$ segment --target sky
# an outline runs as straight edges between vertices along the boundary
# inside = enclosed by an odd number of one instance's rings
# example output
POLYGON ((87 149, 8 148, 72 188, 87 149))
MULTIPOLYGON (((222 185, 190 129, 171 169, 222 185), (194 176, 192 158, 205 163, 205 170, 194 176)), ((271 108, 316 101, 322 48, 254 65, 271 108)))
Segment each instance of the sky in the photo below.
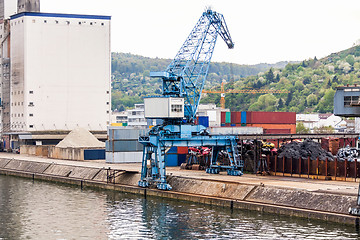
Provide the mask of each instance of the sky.
POLYGON ((120 52, 136 54, 148 57, 173 58, 205 9, 210 7, 224 16, 231 36, 235 44, 235 49, 229 49, 219 36, 214 52, 212 61, 221 62, 229 62, 241 64, 274 63, 280 61, 299 61, 315 57, 319 58, 324 57, 332 53, 352 47, 355 42, 360 39, 360 0, 354 0, 224 0, 40 0, 41 12, 79 14, 104 15, 111 16, 111 52, 120 52))

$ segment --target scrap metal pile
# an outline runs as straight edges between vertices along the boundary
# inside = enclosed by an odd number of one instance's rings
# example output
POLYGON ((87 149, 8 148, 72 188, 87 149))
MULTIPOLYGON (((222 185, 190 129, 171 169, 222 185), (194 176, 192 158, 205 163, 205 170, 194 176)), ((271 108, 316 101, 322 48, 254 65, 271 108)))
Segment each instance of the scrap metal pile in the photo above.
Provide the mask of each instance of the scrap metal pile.
POLYGON ((315 160, 318 156, 320 160, 324 161, 327 159, 331 162, 334 158, 334 156, 330 153, 325 150, 321 147, 320 143, 315 142, 310 139, 307 139, 302 142, 293 141, 280 147, 278 157, 280 158, 284 157, 287 158, 291 158, 300 159, 298 158, 307 159, 309 156, 311 160, 315 160))
POLYGON ((359 150, 356 148, 350 148, 348 145, 347 147, 339 149, 338 153, 337 154, 337 159, 340 161, 345 161, 345 159, 346 159, 351 162, 355 161, 355 159, 358 159, 359 154, 359 150))

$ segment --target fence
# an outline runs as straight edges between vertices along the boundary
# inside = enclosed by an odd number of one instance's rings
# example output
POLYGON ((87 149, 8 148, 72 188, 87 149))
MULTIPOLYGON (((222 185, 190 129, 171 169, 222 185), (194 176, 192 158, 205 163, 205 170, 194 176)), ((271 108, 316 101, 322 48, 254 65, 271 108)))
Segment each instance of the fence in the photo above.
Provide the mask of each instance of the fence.
POLYGON ((305 159, 299 158, 300 159, 286 158, 279 158, 276 156, 267 156, 266 160, 269 170, 273 175, 280 176, 287 176, 302 177, 323 179, 330 180, 356 181, 356 179, 360 177, 360 163, 356 159, 353 161, 348 161, 346 158, 345 161, 340 161, 336 158, 331 161, 327 159, 323 161, 318 158, 314 160, 309 158, 305 159))

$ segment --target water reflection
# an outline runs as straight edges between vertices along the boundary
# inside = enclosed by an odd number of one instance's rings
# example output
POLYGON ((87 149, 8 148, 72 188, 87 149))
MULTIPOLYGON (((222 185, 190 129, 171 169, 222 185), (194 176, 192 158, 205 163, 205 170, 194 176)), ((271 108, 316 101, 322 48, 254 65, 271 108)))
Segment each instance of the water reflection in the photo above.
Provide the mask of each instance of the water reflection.
POLYGON ((181 201, 169 200, 158 198, 149 198, 145 199, 140 196, 109 191, 99 191, 88 189, 82 191, 78 188, 70 186, 30 180, 5 176, 0 176, 0 239, 141 239, 317 239, 358 239, 359 235, 354 227, 295 218, 237 210, 231 211, 227 208, 212 207, 181 201))

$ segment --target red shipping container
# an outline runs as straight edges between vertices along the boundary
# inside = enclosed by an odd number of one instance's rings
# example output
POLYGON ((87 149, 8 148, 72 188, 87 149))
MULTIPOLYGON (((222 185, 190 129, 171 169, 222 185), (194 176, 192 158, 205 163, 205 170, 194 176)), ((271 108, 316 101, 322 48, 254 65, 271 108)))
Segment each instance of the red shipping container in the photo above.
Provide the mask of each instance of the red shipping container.
POLYGON ((252 112, 246 112, 246 122, 247 124, 251 124, 252 114, 252 112))
POLYGON ((264 129, 264 134, 289 134, 291 133, 291 129, 264 129))
POLYGON ((296 132, 296 124, 247 124, 247 126, 252 127, 262 127, 264 130, 264 134, 266 129, 290 129, 290 132, 288 133, 295 134, 296 132))
POLYGON ((231 123, 225 123, 225 127, 231 127, 231 123))
POLYGON ((221 123, 225 123, 226 121, 226 112, 221 112, 221 123))
POLYGON ((241 122, 241 112, 231 112, 231 123, 236 124, 242 123, 241 122))
POLYGON ((247 112, 247 123, 256 124, 296 124, 296 112, 247 112))
POLYGON ((177 150, 178 150, 178 154, 187 154, 188 152, 188 147, 178 147, 177 150))

